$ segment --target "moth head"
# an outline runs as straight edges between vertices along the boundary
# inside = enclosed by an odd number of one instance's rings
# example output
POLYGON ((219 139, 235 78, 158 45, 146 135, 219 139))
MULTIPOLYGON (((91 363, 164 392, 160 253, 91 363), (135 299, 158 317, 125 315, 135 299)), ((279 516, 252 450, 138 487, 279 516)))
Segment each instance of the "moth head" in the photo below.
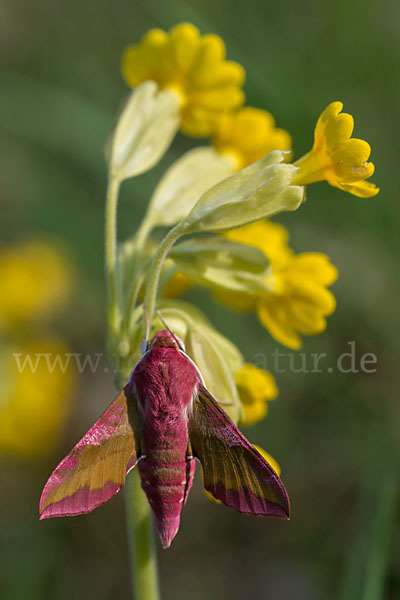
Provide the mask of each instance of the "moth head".
POLYGON ((161 347, 167 348, 169 347, 174 348, 185 351, 184 343, 178 336, 174 334, 169 330, 165 329, 156 333, 150 345, 150 349, 161 347))

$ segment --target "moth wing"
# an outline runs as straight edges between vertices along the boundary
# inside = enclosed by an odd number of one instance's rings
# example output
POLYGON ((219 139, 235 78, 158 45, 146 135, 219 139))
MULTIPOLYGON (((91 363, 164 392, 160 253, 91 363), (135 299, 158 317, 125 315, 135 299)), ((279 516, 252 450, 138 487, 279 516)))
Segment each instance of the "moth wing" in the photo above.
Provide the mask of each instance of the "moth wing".
POLYGON ((244 514, 264 516, 273 516, 288 519, 290 511, 288 495, 280 479, 273 469, 243 435, 229 417, 221 408, 207 389, 200 385, 198 395, 193 404, 193 411, 188 422, 189 435, 194 455, 202 464, 205 488, 214 498, 244 514))
POLYGON ((131 422, 135 422, 137 411, 137 397, 126 387, 114 400, 92 427, 55 469, 44 487, 40 501, 40 519, 62 516, 70 516, 88 513, 116 494, 124 484, 126 475, 137 463, 135 438, 131 422))

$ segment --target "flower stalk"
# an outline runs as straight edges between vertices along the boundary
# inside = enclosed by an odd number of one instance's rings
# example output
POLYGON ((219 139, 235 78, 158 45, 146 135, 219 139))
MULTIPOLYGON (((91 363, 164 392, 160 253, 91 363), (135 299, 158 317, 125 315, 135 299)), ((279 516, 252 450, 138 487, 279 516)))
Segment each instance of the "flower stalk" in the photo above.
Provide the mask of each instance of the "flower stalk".
POLYGON ((187 226, 185 221, 183 221, 170 230, 161 242, 151 264, 146 284, 146 292, 144 302, 144 308, 146 313, 150 324, 154 315, 159 281, 163 264, 171 247, 185 232, 187 226))
POLYGON ((127 529, 130 558, 132 582, 135 600, 160 600, 154 534, 154 530, 150 508, 146 497, 141 487, 139 474, 136 468, 128 477, 126 483, 126 492, 125 496, 126 502, 127 529))
POLYGON ((111 329, 114 333, 118 326, 119 318, 119 314, 117 298, 117 275, 116 271, 117 257, 117 211, 120 180, 110 174, 109 179, 106 200, 105 223, 105 262, 108 298, 108 321, 111 329))

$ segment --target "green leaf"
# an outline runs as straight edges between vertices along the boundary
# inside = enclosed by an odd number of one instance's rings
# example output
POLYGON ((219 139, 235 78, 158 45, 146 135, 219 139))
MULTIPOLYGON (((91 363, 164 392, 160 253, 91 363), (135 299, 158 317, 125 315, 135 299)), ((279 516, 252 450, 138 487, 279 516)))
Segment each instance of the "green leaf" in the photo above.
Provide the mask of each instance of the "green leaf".
POLYGON ((388 473, 383 479, 378 500, 375 520, 373 526, 372 536, 366 568, 366 574, 364 584, 364 592, 361 600, 383 600, 384 594, 385 579, 389 554, 390 538, 393 526, 398 491, 397 474, 393 473, 388 473))

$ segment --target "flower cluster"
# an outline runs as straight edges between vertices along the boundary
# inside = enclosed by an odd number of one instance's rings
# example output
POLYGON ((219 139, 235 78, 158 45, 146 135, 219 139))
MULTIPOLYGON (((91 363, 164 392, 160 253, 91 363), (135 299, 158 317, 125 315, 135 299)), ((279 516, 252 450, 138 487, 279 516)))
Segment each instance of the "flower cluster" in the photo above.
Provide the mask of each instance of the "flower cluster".
POLYGON ((110 187, 109 202, 111 231, 116 208, 116 196, 120 181, 152 167, 167 149, 178 129, 191 136, 210 136, 211 145, 192 148, 172 164, 156 186, 144 218, 135 235, 117 248, 111 234, 107 249, 110 296, 110 348, 122 356, 121 381, 128 375, 133 359, 137 358, 139 341, 144 332, 143 313, 157 329, 156 307, 170 326, 185 342, 189 353, 203 374, 209 388, 221 402, 227 402, 231 417, 245 426, 255 423, 267 414, 267 402, 278 394, 272 375, 246 363, 238 350, 215 330, 195 307, 176 299, 193 286, 208 287, 216 300, 239 312, 255 311, 262 326, 280 343, 294 349, 302 347, 302 337, 321 333, 327 326, 326 318, 335 310, 335 299, 329 288, 337 279, 337 270, 326 255, 316 252, 295 253, 289 246, 287 229, 269 218, 280 212, 297 210, 304 200, 304 186, 322 180, 357 196, 373 196, 380 190, 367 180, 373 173, 373 164, 368 162, 370 147, 366 142, 352 138, 353 118, 342 111, 341 102, 332 102, 317 120, 312 150, 292 163, 292 142, 290 134, 277 126, 272 115, 264 109, 244 106, 244 68, 238 64, 227 60, 224 42, 216 35, 201 35, 194 25, 184 23, 167 32, 157 29, 150 30, 138 44, 128 47, 122 57, 122 74, 133 91, 115 129, 110 160, 110 187), (169 227, 169 232, 161 242, 151 233, 158 227, 169 227), (192 237, 201 232, 212 233, 210 237, 192 237), (182 235, 192 236, 178 243, 182 235))
POLYGON ((208 136, 214 132, 221 116, 227 109, 235 109, 244 103, 244 94, 241 87, 244 81, 245 75, 243 67, 237 63, 225 60, 225 45, 221 38, 215 35, 207 35, 201 36, 197 28, 190 24, 186 23, 174 27, 168 34, 160 29, 153 29, 144 36, 139 44, 127 48, 122 58, 122 72, 127 84, 134 88, 143 82, 151 80, 156 82, 160 89, 168 90, 176 97, 181 116, 181 130, 195 136, 208 136))
MULTIPOLYGON (((331 103, 318 120, 311 151, 292 163, 291 137, 266 110, 243 106, 243 67, 226 59, 225 45, 217 35, 202 36, 192 24, 180 24, 168 33, 156 28, 147 33, 138 45, 128 47, 122 58, 122 73, 132 90, 118 120, 108 148, 109 178, 106 207, 106 269, 108 288, 108 350, 114 361, 119 394, 100 418, 57 467, 44 488, 40 504, 41 518, 88 513, 117 493, 124 484, 127 473, 137 464, 141 483, 154 514, 156 527, 163 545, 168 548, 178 529, 180 515, 192 482, 195 456, 201 461, 205 488, 214 499, 243 513, 290 518, 289 498, 279 476, 279 464, 261 449, 256 449, 236 427, 255 424, 267 415, 269 404, 279 393, 273 375, 246 360, 237 347, 208 321, 196 306, 179 298, 189 287, 207 287, 215 299, 238 311, 254 311, 262 325, 276 341, 296 350, 302 345, 302 336, 320 334, 326 327, 326 318, 335 310, 335 298, 328 288, 336 281, 337 271, 326 255, 315 252, 296 253, 289 247, 287 230, 270 219, 283 211, 296 211, 305 200, 305 185, 322 180, 357 196, 374 196, 379 190, 367 180, 373 172, 368 143, 352 138, 353 118, 341 112, 342 103, 331 103), (143 220, 132 237, 120 244, 117 238, 117 208, 120 183, 148 170, 163 157, 179 128, 188 135, 210 137, 210 144, 190 149, 171 165, 155 187, 143 220), (168 228, 163 238, 153 231, 160 227, 168 228)), ((138 532, 149 527, 147 511, 139 509, 132 529, 135 546, 141 545, 138 532)), ((144 553, 146 563, 154 563, 148 550, 144 553)))

